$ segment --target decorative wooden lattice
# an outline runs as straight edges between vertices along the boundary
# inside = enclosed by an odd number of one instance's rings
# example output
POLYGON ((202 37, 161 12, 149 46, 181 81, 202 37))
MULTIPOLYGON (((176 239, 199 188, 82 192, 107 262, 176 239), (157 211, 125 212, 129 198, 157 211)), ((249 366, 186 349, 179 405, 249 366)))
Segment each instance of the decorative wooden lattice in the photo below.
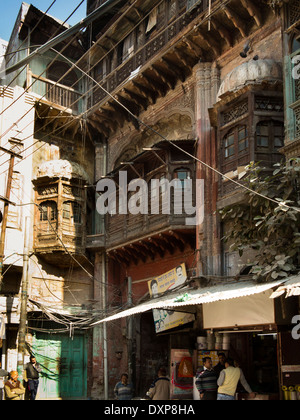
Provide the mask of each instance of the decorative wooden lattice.
POLYGON ((38 195, 43 196, 57 194, 58 192, 58 187, 57 185, 53 185, 51 186, 47 186, 39 187, 38 190, 38 195))
POLYGON ((255 109, 261 111, 284 112, 284 107, 282 99, 265 97, 257 97, 255 101, 255 109))
POLYGON ((233 121, 247 113, 248 113, 248 100, 247 100, 242 103, 238 104, 237 106, 233 108, 229 111, 223 114, 223 125, 225 125, 233 121))
POLYGON ((296 101, 300 100, 300 79, 296 79, 295 82, 295 99, 296 101))
POLYGON ((294 112, 295 112, 295 136, 296 138, 300 137, 300 106, 297 108, 296 108, 294 112))
POLYGON ((291 26, 300 20, 300 4, 299 0, 292 0, 294 1, 290 2, 289 11, 289 26, 291 26))

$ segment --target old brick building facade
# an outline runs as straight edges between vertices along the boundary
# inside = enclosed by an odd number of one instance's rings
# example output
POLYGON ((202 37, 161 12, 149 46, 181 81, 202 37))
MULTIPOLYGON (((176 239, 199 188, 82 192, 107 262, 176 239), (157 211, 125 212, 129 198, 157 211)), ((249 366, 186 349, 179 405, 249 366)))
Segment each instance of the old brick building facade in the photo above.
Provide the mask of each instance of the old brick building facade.
MULTIPOLYGON (((255 258, 251 250, 242 257, 222 241, 225 232, 235 227, 222 223, 218 212, 226 206, 241 202, 245 197, 242 183, 246 165, 260 161, 269 169, 285 156, 298 157, 298 86, 292 77, 292 59, 299 50, 298 29, 300 18, 297 1, 219 0, 110 0, 106 1, 87 0, 87 18, 72 29, 47 16, 45 25, 36 29, 31 38, 32 45, 42 34, 44 43, 58 30, 60 40, 40 56, 34 56, 15 84, 23 87, 35 103, 31 142, 34 147, 26 182, 33 187, 28 198, 35 203, 31 221, 33 254, 30 267, 31 303, 29 329, 33 350, 39 355, 57 361, 47 367, 56 374, 44 384, 50 398, 73 398, 77 397, 112 398, 114 386, 122 373, 127 371, 135 387, 136 396, 144 396, 160 366, 165 366, 172 380, 172 396, 191 397, 191 387, 176 378, 177 353, 180 349, 186 357, 194 353, 194 370, 198 367, 197 338, 211 332, 231 335, 230 350, 258 391, 274 398, 282 397, 281 386, 286 384, 281 365, 298 365, 286 359, 286 342, 291 320, 288 316, 299 312, 298 297, 283 301, 268 299, 280 283, 258 286, 241 270, 255 258), (192 180, 193 202, 195 206, 196 180, 202 180, 201 216, 195 224, 186 222, 191 215, 183 206, 171 200, 169 212, 164 212, 165 187, 151 189, 152 181, 175 181, 170 194, 173 199, 185 180, 192 180), (163 294, 159 300, 150 299, 149 281, 185 265, 187 282, 173 294, 163 294), (172 312, 176 309, 192 316, 184 324, 157 334, 152 309, 172 312), (99 188, 99 181, 113 181, 118 195, 110 214, 102 215, 97 212, 97 203, 103 192, 99 188), (126 191, 125 200, 121 194, 120 173, 126 173, 127 180, 123 188, 144 180, 150 193, 145 211, 133 212, 141 203, 134 194, 135 190, 126 191), (73 386, 67 373, 71 360, 77 376, 73 386), (259 360, 263 352, 271 355, 265 368, 259 360), (153 197, 160 200, 155 212, 151 206, 153 197), (183 292, 191 299, 189 305, 184 301, 183 292), (59 335, 62 321, 66 331, 59 335), (44 349, 55 349, 49 356, 44 349), (164 302, 171 295, 174 301, 164 302)), ((26 30, 35 26, 42 13, 33 6, 23 6, 9 48, 13 48, 27 36, 26 30)), ((11 84, 12 75, 4 83, 11 84)))

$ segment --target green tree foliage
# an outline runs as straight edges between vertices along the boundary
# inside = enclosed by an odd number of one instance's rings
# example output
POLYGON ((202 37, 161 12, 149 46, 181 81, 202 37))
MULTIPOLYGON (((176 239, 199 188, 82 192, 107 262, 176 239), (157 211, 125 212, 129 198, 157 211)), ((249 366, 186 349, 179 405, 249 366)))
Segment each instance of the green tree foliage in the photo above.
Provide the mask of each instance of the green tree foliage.
POLYGON ((267 171, 256 164, 250 164, 247 168, 247 173, 244 182, 247 187, 256 192, 271 199, 271 201, 247 190, 245 200, 237 205, 229 206, 220 211, 221 216, 227 227, 224 240, 230 242, 230 251, 238 251, 241 256, 250 249, 257 251, 256 259, 251 263, 252 268, 250 272, 258 282, 265 282, 283 278, 300 271, 300 159, 291 159, 291 160, 274 165, 274 170, 270 175, 266 175, 267 171))

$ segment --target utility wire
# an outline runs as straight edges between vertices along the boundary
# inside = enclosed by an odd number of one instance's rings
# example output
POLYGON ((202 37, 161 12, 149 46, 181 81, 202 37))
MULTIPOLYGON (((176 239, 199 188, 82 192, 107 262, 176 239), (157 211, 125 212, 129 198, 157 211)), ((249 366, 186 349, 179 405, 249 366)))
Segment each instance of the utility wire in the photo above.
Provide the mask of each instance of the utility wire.
MULTIPOLYGON (((102 86, 91 76, 76 64, 75 64, 65 56, 61 53, 52 48, 52 50, 56 52, 56 54, 61 55, 65 59, 71 64, 71 68, 75 67, 87 77, 91 79, 98 87, 104 91, 107 96, 111 97, 115 102, 129 113, 137 122, 153 132, 171 145, 187 155, 201 164, 212 171, 216 173, 223 178, 237 185, 237 186, 247 190, 252 193, 264 199, 272 202, 278 205, 287 209, 292 209, 300 213, 300 209, 286 205, 284 202, 280 202, 264 195, 227 176, 227 175, 222 173, 205 162, 186 151, 176 144, 169 140, 164 136, 154 129, 145 123, 128 109, 126 106, 119 101, 109 92, 102 86)), ((85 114, 89 111, 85 111, 85 112, 81 114, 85 114)), ((58 128, 61 129, 61 127, 58 128)))
MULTIPOLYGON (((248 191, 264 199, 274 203, 280 206, 285 208, 294 210, 300 213, 300 208, 292 207, 285 204, 269 197, 254 190, 235 180, 224 174, 215 168, 186 151, 175 143, 168 139, 163 135, 152 127, 147 124, 138 117, 116 98, 102 86, 91 76, 88 73, 81 69, 75 64, 73 64, 78 70, 82 72, 96 84, 100 88, 104 91, 104 93, 116 102, 120 106, 132 116, 139 124, 144 126, 162 139, 170 144, 185 154, 198 162, 202 165, 214 172, 223 178, 248 191)), ((63 57, 68 61, 71 62, 67 57, 63 57)), ((61 54, 55 50, 58 54, 61 54)))
MULTIPOLYGON (((42 139, 40 139, 26 149, 24 151, 33 146, 47 136, 57 132, 64 131, 70 125, 74 122, 71 120, 60 127, 59 127, 50 133, 46 134, 42 139)), ((154 39, 158 37, 161 33, 165 31, 179 19, 190 11, 186 11, 184 14, 179 16, 176 20, 171 23, 166 27, 162 28, 156 35, 143 46, 144 47, 154 39)), ((94 86, 93 86, 70 105, 60 112, 61 113, 65 111, 70 107, 74 106, 78 102, 88 95, 90 92, 94 90, 94 86)), ((90 68, 89 71, 92 71, 97 65, 99 63, 119 45, 123 41, 121 40, 115 45, 90 68)), ((78 60, 76 64, 79 64, 86 56, 105 36, 104 33, 97 41, 97 43, 89 48, 89 50, 78 60)), ((141 24, 151 13, 151 10, 147 15, 142 18, 135 26, 134 28, 129 29, 125 36, 125 37, 129 34, 141 24)), ((115 24, 118 22, 134 7, 138 0, 135 0, 130 6, 117 20, 115 24)), ((72 62, 72 64, 70 69, 63 75, 61 79, 54 84, 49 90, 49 93, 74 67, 72 62)), ((79 119, 91 111, 92 107, 79 115, 74 118, 79 119)), ((45 129, 52 122, 50 122, 35 132, 36 135, 40 131, 45 129)), ((26 114, 32 110, 30 110, 20 118, 17 122, 18 123, 22 120, 26 114)), ((195 4, 194 7, 199 4, 200 4, 202 0, 198 0, 195 4)), ((13 126, 12 125, 3 135, 7 134, 13 126)), ((82 72, 82 76, 76 83, 77 83, 85 76, 82 72)), ((40 103, 41 99, 46 96, 46 94, 41 97, 37 103, 40 103)), ((159 6, 164 1, 162 1, 154 7, 159 7, 159 6)), ((55 118, 68 118, 65 116, 57 117, 55 118)), ((32 123, 28 123, 26 127, 22 131, 30 125, 32 123)), ((5 161, 0 166, 4 164, 9 161, 5 161)), ((40 146, 37 150, 38 150, 44 146, 40 146)), ((25 140, 32 136, 28 136, 25 140)), ((76 85, 74 84, 71 86, 73 87, 76 85)))
MULTIPOLYGON (((148 44, 158 37, 159 37, 161 33, 165 31, 171 26, 175 24, 178 19, 183 18, 181 17, 190 12, 186 11, 184 14, 179 16, 176 20, 171 23, 166 27, 162 28, 154 37, 143 45, 143 48, 148 44)), ((121 40, 117 43, 103 56, 88 70, 91 71, 108 55, 123 41, 121 40)), ((65 111, 70 107, 74 106, 78 102, 90 93, 94 89, 94 85, 82 95, 70 105, 64 109, 61 113, 65 111)), ((95 45, 91 46, 82 57, 78 60, 76 64, 79 64, 90 52, 92 48, 100 42, 102 38, 106 38, 104 33, 97 41, 95 45)), ((127 33, 123 36, 125 37, 129 34, 141 24, 151 13, 151 11, 145 16, 136 24, 134 28, 129 29, 127 33)), ((138 0, 135 0, 130 6, 117 20, 115 24, 118 22, 134 7, 138 0)), ((63 78, 73 69, 73 64, 70 69, 63 75, 61 79, 52 86, 49 90, 49 93, 59 82, 63 78)), ((202 0, 198 0, 195 4, 194 7, 199 4, 200 4, 202 0)), ((79 118, 81 117, 86 113, 84 112, 76 117, 79 118)), ((51 122, 47 124, 39 130, 37 132, 48 126, 51 122)), ((41 97, 37 103, 39 103, 46 94, 41 97)), ((155 6, 158 7, 164 1, 162 1, 155 6)), ((77 83, 85 76, 83 75, 76 83, 77 83)), ((66 118, 66 116, 58 117, 55 118, 66 118)), ((63 129, 63 127, 58 127, 57 130, 63 129)), ((85 112, 90 112, 91 108, 85 112)), ((23 118, 19 118, 18 122, 22 119, 23 118)), ((75 83, 71 86, 74 87, 75 83)), ((116 67, 115 71, 118 69, 116 67)), ((40 76, 44 73, 43 72, 40 76)), ((29 123, 26 127, 30 124, 29 123)), ((8 131, 12 128, 11 127, 8 131)))
MULTIPOLYGON (((50 67, 56 60, 57 55, 48 65, 44 71, 38 76, 38 78, 33 81, 30 86, 29 86, 23 91, 21 95, 12 102, 4 109, 0 112, 0 116, 7 110, 12 106, 19 100, 20 100, 22 96, 26 94, 31 88, 39 79, 50 67)), ((49 41, 57 34, 61 27, 63 27, 66 21, 72 16, 85 0, 81 0, 81 1, 78 5, 64 22, 59 26, 55 32, 50 38, 49 41)), ((50 89, 41 97, 37 103, 39 103, 49 92, 53 90, 58 83, 71 71, 69 70, 53 85, 52 85, 50 89)), ((61 52, 68 48, 71 43, 77 38, 78 34, 75 34, 70 40, 63 48, 61 52)), ((26 65, 8 85, 4 87, 2 94, 3 96, 7 89, 18 76, 26 67, 26 65)), ((17 122, 18 124, 36 105, 36 104, 25 113, 22 116, 17 122)), ((0 139, 7 134, 13 128, 16 123, 15 123, 3 134, 1 134, 0 139)), ((81 57, 78 62, 83 58, 81 57)), ((46 15, 44 13, 43 17, 46 15)))

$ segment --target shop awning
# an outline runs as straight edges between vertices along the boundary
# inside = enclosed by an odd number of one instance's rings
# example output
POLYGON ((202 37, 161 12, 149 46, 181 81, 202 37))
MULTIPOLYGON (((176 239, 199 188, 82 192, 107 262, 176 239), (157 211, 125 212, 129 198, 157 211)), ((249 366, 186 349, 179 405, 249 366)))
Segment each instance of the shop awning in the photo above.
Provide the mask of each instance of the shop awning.
POLYGON ((285 293, 286 293, 286 298, 293 296, 300 296, 300 274, 296 275, 288 278, 284 283, 284 284, 280 286, 277 290, 273 292, 270 298, 274 299, 281 296, 285 293))
POLYGON ((92 325, 95 325, 146 312, 155 309, 181 308, 186 306, 190 306, 214 302, 259 294, 279 286, 284 282, 284 280, 280 280, 271 283, 257 284, 251 281, 246 281, 231 283, 225 283, 215 286, 194 290, 192 290, 186 287, 179 292, 166 295, 166 296, 150 300, 145 303, 136 306, 114 314, 98 321, 92 325))

